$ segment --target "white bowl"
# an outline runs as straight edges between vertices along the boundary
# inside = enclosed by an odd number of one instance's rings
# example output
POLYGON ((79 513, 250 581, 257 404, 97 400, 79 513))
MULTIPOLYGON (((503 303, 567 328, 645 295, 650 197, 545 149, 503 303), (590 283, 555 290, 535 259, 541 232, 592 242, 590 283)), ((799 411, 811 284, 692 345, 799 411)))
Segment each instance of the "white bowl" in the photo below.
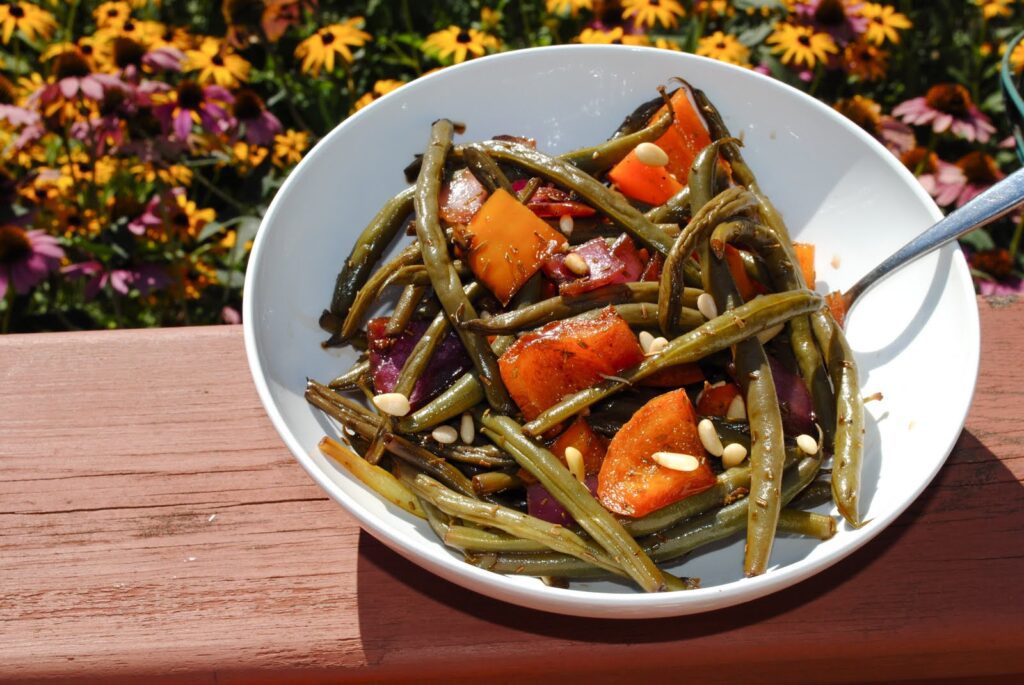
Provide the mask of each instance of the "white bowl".
POLYGON ((874 537, 914 500, 941 467, 961 430, 972 395, 978 366, 979 337, 976 301, 964 258, 954 244, 898 272, 864 296, 848 320, 848 336, 858 360, 865 395, 880 391, 885 399, 868 404, 862 507, 867 524, 857 531, 841 525, 837 536, 825 542, 782 537, 776 543, 769 572, 757 578, 743 578, 741 540, 687 557, 671 569, 703 580, 701 590, 646 595, 618 582, 574 583, 571 589, 551 588, 532 578, 499 575, 470 566, 442 546, 424 523, 387 504, 317 453, 316 443, 332 427, 302 399, 306 376, 326 380, 351 366, 353 352, 321 349, 318 316, 329 301, 335 276, 359 232, 384 202, 406 185, 401 169, 425 147, 431 122, 443 116, 467 123, 466 141, 507 133, 535 137, 541 150, 559 152, 604 140, 634 106, 656 95, 656 87, 679 75, 705 91, 718 106, 734 134, 745 138, 744 154, 797 239, 816 244, 819 291, 842 289, 939 217, 939 210, 910 174, 875 140, 825 105, 777 81, 715 61, 662 50, 616 46, 565 46, 507 53, 465 63, 412 82, 345 120, 318 144, 295 169, 272 202, 253 247, 246 278, 244 312, 246 350, 258 392, 273 423, 296 458, 321 487, 360 521, 365 529, 400 554, 444 578, 491 597, 542 610, 582 616, 636 618, 689 614, 735 604, 787 587, 835 563, 874 537))

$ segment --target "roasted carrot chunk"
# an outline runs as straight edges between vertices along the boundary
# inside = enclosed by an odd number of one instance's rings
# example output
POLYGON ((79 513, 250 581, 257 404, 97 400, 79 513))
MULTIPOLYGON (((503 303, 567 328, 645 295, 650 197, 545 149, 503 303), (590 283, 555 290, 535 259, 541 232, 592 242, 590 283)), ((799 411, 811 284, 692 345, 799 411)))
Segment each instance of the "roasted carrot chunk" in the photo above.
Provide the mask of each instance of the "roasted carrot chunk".
POLYGON ((744 265, 744 262, 739 250, 731 245, 725 244, 725 259, 738 291, 744 301, 748 301, 757 295, 761 290, 755 282, 749 276, 744 265))
POLYGON ((608 440, 594 431, 584 418, 577 418, 556 440, 552 447, 552 452, 564 462, 566 447, 574 447, 580 451, 583 456, 585 471, 587 475, 598 473, 605 457, 608 446, 608 440))
POLYGON ((815 259, 815 245, 808 243, 793 242, 793 246, 797 260, 803 275, 805 282, 809 288, 813 289, 816 281, 816 275, 814 263, 815 259))
POLYGON ((685 391, 680 389, 656 397, 640 408, 612 439, 598 477, 598 499, 607 510, 621 515, 639 517, 714 486, 715 478, 698 435, 694 411, 685 391), (691 471, 680 471, 660 466, 651 458, 655 452, 671 452, 691 455, 698 460, 698 467, 691 471))
POLYGON ((697 401, 697 413, 702 416, 710 416, 723 417, 727 415, 730 404, 741 394, 740 388, 734 383, 727 382, 719 385, 711 385, 706 383, 697 401))
POLYGON ((704 375, 699 365, 695 363, 684 363, 660 370, 642 380, 639 385, 652 387, 677 388, 704 380, 704 375))
POLYGON ((613 375, 642 361, 643 354, 636 338, 624 320, 609 306, 597 318, 589 320, 569 320, 553 322, 518 339, 499 359, 501 378, 526 419, 531 420, 566 396, 600 382, 606 376, 613 375))
POLYGON ((841 291, 834 291, 824 296, 825 302, 831 312, 833 317, 840 327, 844 326, 846 311, 846 305, 843 299, 841 291))
POLYGON ((619 191, 628 197, 652 205, 662 205, 683 187, 671 174, 666 167, 649 166, 640 161, 634 153, 632 151, 609 172, 608 177, 615 185, 619 191))
POLYGON ((506 191, 500 189, 493 193, 474 216, 462 236, 469 245, 468 263, 472 271, 503 304, 507 304, 522 285, 537 271, 554 248, 566 242, 565 236, 552 228, 506 191))

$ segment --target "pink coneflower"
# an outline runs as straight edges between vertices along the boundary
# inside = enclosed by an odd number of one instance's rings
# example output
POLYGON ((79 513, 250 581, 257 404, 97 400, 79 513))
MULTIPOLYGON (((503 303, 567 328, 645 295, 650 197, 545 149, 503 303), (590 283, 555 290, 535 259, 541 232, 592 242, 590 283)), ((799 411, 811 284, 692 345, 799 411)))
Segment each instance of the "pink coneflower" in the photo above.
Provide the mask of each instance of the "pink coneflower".
POLYGON ((838 44, 843 45, 850 42, 866 31, 868 24, 868 19, 859 14, 864 3, 854 0, 808 0, 804 2, 796 2, 794 10, 796 15, 805 22, 811 25, 818 31, 828 33, 838 44))
POLYGON ((940 206, 949 206, 957 199, 963 190, 967 179, 960 168, 954 164, 943 161, 933 152, 919 147, 911 150, 901 155, 901 160, 906 167, 917 176, 919 182, 940 206))
POLYGON ((135 268, 105 269, 99 261, 87 261, 70 265, 62 269, 62 274, 71 278, 89 278, 84 293, 87 300, 92 300, 108 283, 113 291, 126 296, 134 286, 143 296, 154 290, 170 284, 171 280, 164 270, 154 265, 145 264, 135 268))
POLYGON ((953 134, 970 141, 987 142, 996 130, 987 116, 978 109, 966 88, 958 84, 946 83, 931 87, 925 96, 910 99, 896 106, 892 113, 909 125, 924 125, 931 124, 933 131, 940 133, 950 130, 953 134))
POLYGON ((273 138, 282 131, 282 126, 277 117, 267 110, 263 101, 256 93, 248 89, 242 89, 236 93, 233 109, 233 113, 239 124, 245 125, 245 140, 251 144, 267 146, 273 142, 273 138))
POLYGON ((988 154, 978 151, 973 151, 960 158, 954 165, 961 170, 965 180, 963 187, 956 200, 957 208, 965 204, 1005 176, 998 167, 994 159, 988 154))
POLYGON ((13 287, 16 293, 23 294, 46 278, 48 274, 57 268, 64 254, 58 243, 57 239, 40 230, 26 230, 14 224, 0 225, 0 299, 5 296, 9 287, 13 287))
POLYGON ((234 121, 224 107, 234 102, 234 98, 227 89, 215 85, 201 86, 194 81, 186 80, 180 83, 176 89, 162 95, 154 94, 154 101, 159 99, 163 102, 152 109, 154 114, 163 124, 166 131, 172 131, 179 140, 186 140, 194 125, 198 124, 210 132, 221 133, 228 131, 233 127, 234 121))
POLYGON ((69 101, 79 96, 96 101, 102 100, 106 91, 112 88, 123 88, 124 84, 118 77, 108 74, 92 73, 87 60, 76 50, 68 50, 56 56, 53 63, 53 71, 55 82, 45 85, 33 94, 29 99, 30 104, 37 101, 44 105, 56 101, 60 96, 69 101))
POLYGON ((836 110, 855 123, 885 145, 894 154, 898 156, 905 154, 915 147, 916 142, 913 130, 908 126, 890 116, 882 114, 881 105, 872 99, 857 94, 850 98, 838 100, 833 106, 836 110))

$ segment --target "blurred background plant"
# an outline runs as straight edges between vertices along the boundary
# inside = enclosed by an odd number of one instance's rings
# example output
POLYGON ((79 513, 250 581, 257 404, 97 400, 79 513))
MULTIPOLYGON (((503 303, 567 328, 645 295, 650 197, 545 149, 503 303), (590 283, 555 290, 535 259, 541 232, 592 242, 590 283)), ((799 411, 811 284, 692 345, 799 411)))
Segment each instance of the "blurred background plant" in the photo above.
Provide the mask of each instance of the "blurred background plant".
MULTIPOLYGON (((494 52, 561 43, 620 43, 691 52, 769 74, 824 100, 876 137, 904 162, 945 211, 960 205, 1018 165, 998 78, 1001 61, 1018 84, 1024 65, 1024 44, 1010 42, 1022 25, 1019 0, 895 0, 879 3, 850 0, 511 0, 387 1, 273 0, 0 0, 0 332, 238 322, 245 262, 261 216, 282 181, 311 145, 346 116, 425 73, 494 52)), ((1020 292, 1024 259, 1020 247, 1024 216, 1020 214, 964 239, 979 292, 1020 292)))

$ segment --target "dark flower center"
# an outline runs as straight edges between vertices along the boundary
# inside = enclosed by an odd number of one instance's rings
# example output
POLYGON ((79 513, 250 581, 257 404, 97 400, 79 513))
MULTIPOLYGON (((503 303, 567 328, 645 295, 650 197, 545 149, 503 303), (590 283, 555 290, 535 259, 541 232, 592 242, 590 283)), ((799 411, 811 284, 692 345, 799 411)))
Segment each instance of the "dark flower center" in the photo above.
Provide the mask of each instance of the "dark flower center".
POLYGON ((927 104, 934 109, 956 116, 961 117, 968 115, 973 104, 969 93, 965 87, 959 84, 940 84, 929 88, 925 98, 927 104))
POLYGON ((265 9, 265 3, 261 0, 226 0, 223 4, 223 11, 230 24, 258 26, 265 9))
POLYGON ((716 47, 720 50, 725 50, 727 46, 727 44, 723 41, 719 41, 716 45, 716 47))
POLYGON ((823 26, 836 27, 843 25, 846 20, 845 8, 842 0, 822 0, 815 11, 814 16, 814 20, 823 26))
POLYGON ((969 182, 973 184, 986 185, 994 183, 1000 179, 1001 175, 992 157, 980 151, 973 151, 960 159, 955 163, 963 172, 969 182))
POLYGON ((243 89, 237 93, 233 109, 236 118, 243 121, 256 119, 261 115, 263 107, 262 102, 258 95, 254 92, 247 89, 243 89))
POLYGON ((123 25, 123 30, 128 33, 133 32, 135 28, 135 23, 130 20, 126 20, 123 25))
POLYGON ((130 38, 121 36, 113 39, 113 55, 115 64, 122 69, 132 65, 136 66, 140 66, 146 51, 145 47, 140 43, 130 38))
POLYGON ((188 228, 190 224, 188 215, 183 211, 178 211, 173 215, 171 219, 173 224, 179 227, 184 228, 188 228))
POLYGON ((936 154, 922 147, 915 147, 901 156, 902 163, 910 170, 916 174, 934 173, 937 167, 937 158, 936 154))
POLYGON ((649 0, 649 5, 653 7, 656 7, 660 6, 660 0, 649 0))
POLYGON ((805 35, 801 35, 796 41, 805 47, 809 47, 811 43, 810 36, 805 35))
POLYGON ((82 218, 77 212, 67 216, 66 221, 67 225, 73 227, 78 227, 82 226, 83 222, 82 218))
POLYGON ((853 99, 846 100, 841 100, 834 105, 835 109, 867 132, 876 137, 880 134, 880 114, 867 103, 853 99))
POLYGON ((103 99, 100 104, 100 112, 101 116, 108 116, 117 113, 126 99, 126 94, 120 88, 112 88, 105 90, 103 99))
POLYGON ((1005 278, 1011 274, 1013 264, 1008 250, 1004 248, 998 248, 977 253, 971 256, 970 261, 972 266, 989 274, 997 278, 1005 278))
POLYGON ((618 38, 611 40, 612 45, 613 44, 620 45, 622 44, 622 40, 618 38))
POLYGON ((465 30, 461 30, 456 37, 456 41, 459 43, 464 44, 470 43, 472 39, 469 33, 465 30))
POLYGON ((8 104, 6 105, 14 104, 15 100, 15 89, 13 84, 6 78, 0 75, 0 104, 8 104))
POLYGON ((199 108, 202 103, 204 98, 202 89, 199 84, 193 81, 183 81, 179 86, 177 91, 178 95, 178 103, 181 108, 194 110, 199 108))
POLYGON ((20 19, 25 17, 25 13, 23 8, 18 5, 11 5, 9 9, 9 14, 16 19, 20 19))
POLYGON ((92 55, 94 51, 92 45, 84 45, 80 47, 80 50, 83 55, 90 56, 92 55))
POLYGON ((323 45, 327 46, 334 42, 335 38, 334 34, 330 32, 325 32, 320 34, 323 45))
POLYGON ((211 63, 219 67, 224 66, 224 59, 219 53, 211 58, 211 63))
POLYGON ((0 230, 0 264, 13 264, 28 257, 32 251, 32 246, 25 230, 19 227, 11 225, 1 225, 0 230))
POLYGON ((59 80, 71 77, 86 77, 90 72, 89 65, 82 55, 74 50, 61 53, 55 60, 53 68, 55 77, 59 80))
POLYGON ((107 15, 109 18, 115 18, 120 15, 119 14, 119 10, 115 7, 113 7, 109 9, 108 8, 107 15))

